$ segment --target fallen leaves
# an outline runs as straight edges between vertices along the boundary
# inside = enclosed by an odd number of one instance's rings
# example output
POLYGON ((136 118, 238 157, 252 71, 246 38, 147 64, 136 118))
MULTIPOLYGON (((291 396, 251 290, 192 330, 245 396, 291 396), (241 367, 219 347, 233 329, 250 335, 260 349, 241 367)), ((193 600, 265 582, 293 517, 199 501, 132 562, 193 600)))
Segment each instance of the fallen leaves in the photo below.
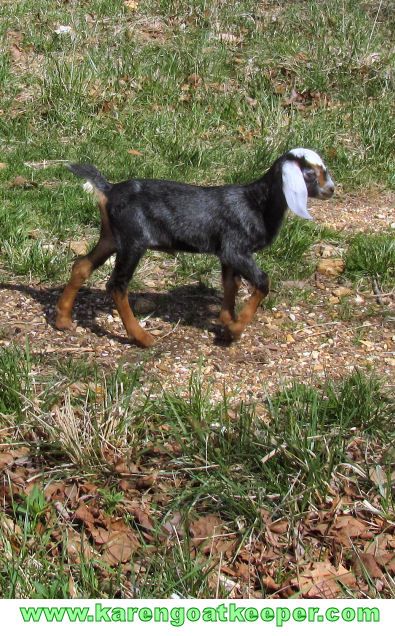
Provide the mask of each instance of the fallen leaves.
POLYGON ((298 589, 304 598, 317 598, 326 599, 339 598, 342 594, 343 587, 347 587, 355 590, 357 587, 356 579, 353 573, 349 571, 341 565, 336 568, 328 560, 324 561, 311 563, 296 577, 291 580, 291 585, 298 589))
POLYGON ((208 516, 200 518, 190 524, 190 531, 193 538, 193 543, 195 546, 199 546, 208 540, 212 540, 216 537, 221 534, 223 523, 219 517, 215 515, 208 515, 208 516))
POLYGON ((97 547, 101 547, 101 558, 110 565, 115 565, 128 562, 133 554, 138 548, 140 544, 136 535, 132 529, 121 519, 114 519, 105 513, 100 509, 93 507, 89 507, 82 501, 74 514, 74 518, 82 522, 88 534, 93 540, 97 547))

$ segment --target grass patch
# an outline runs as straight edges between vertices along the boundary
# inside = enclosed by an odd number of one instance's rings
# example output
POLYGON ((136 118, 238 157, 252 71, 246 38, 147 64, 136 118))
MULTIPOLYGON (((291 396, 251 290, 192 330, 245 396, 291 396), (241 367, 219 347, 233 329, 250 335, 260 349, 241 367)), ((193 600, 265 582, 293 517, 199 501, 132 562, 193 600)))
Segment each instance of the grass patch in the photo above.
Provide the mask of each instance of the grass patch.
MULTIPOLYGON (((174 593, 187 597, 226 597, 229 593, 229 579, 219 577, 219 558, 235 576, 244 559, 250 558, 249 593, 266 596, 267 591, 250 551, 274 550, 267 533, 268 524, 283 524, 282 547, 275 547, 275 575, 278 586, 289 586, 296 566, 289 557, 296 528, 311 528, 300 535, 306 562, 323 559, 323 554, 340 546, 343 535, 332 534, 328 540, 311 527, 312 509, 333 523, 331 503, 340 493, 355 493, 355 501, 374 500, 375 514, 391 522, 395 509, 391 494, 391 460, 393 406, 379 379, 356 372, 337 383, 327 382, 320 387, 295 383, 265 402, 236 403, 224 394, 223 400, 213 400, 210 385, 202 381, 199 375, 192 376, 187 394, 172 391, 145 397, 137 391, 137 378, 121 369, 112 374, 99 374, 94 382, 84 380, 84 369, 62 369, 63 381, 56 385, 58 403, 43 411, 45 384, 37 372, 33 395, 17 429, 10 429, 7 438, 6 470, 15 470, 19 476, 18 488, 6 489, 0 525, 0 540, 4 548, 0 557, 0 585, 3 595, 37 598, 68 597, 71 576, 76 597, 137 595, 144 597, 167 597, 174 593), (109 562, 104 531, 110 532, 115 519, 122 519, 122 533, 137 542, 133 555, 119 563, 109 562), (201 532, 210 534, 210 524, 218 524, 220 539, 197 539, 201 532), (78 377, 80 384, 64 394, 64 384, 78 377)), ((19 351, 21 363, 13 365, 23 405, 26 379, 26 355, 19 351)), ((353 552, 364 549, 362 539, 353 537, 353 547, 342 547, 343 562, 348 569, 353 552)), ((336 506, 336 517, 350 522, 350 502, 336 506)), ((21 402, 8 401, 8 413, 22 414, 21 402)), ((355 586, 346 595, 359 596, 355 586)), ((238 595, 248 593, 242 583, 238 595)), ((391 595, 389 586, 382 595, 391 595)), ((364 592, 377 595, 376 589, 364 592)))
POLYGON ((386 234, 359 234, 352 238, 346 256, 346 273, 351 277, 355 279, 361 279, 368 276, 376 278, 382 283, 389 286, 395 279, 395 233, 388 233, 386 234))
POLYGON ((18 275, 37 279, 41 282, 61 279, 67 270, 68 266, 69 260, 65 253, 59 250, 59 246, 44 243, 43 241, 34 241, 36 242, 25 241, 21 242, 13 240, 14 241, 5 242, 2 249, 4 257, 7 261, 9 269, 14 273, 18 275))
POLYGON ((0 412, 4 415, 13 415, 18 418, 22 418, 23 409, 26 405, 26 397, 30 394, 31 384, 31 379, 30 375, 31 367, 31 361, 29 348, 27 343, 25 350, 17 347, 0 348, 0 412))

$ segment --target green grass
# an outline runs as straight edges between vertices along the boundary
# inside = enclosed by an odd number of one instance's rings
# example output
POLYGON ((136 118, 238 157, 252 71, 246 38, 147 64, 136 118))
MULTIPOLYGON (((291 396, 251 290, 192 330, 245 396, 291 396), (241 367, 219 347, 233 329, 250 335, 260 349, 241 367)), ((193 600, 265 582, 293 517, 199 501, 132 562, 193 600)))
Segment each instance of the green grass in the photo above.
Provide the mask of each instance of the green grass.
MULTIPOLYGON (((4 91, 0 94, 2 158, 9 168, 0 171, 0 227, 6 246, 1 251, 7 270, 42 280, 62 279, 65 262, 59 253, 54 261, 30 235, 39 228, 44 242, 65 241, 85 234, 84 224, 97 229, 99 219, 93 205, 60 163, 41 170, 27 167, 25 162, 59 159, 96 162, 110 179, 119 180, 131 176, 178 179, 199 183, 243 182, 257 178, 282 151, 293 146, 313 146, 326 158, 336 181, 350 190, 376 183, 393 188, 394 146, 391 124, 394 81, 393 70, 394 55, 389 37, 392 15, 389 3, 372 1, 362 6, 348 0, 335 0, 330 6, 314 2, 270 3, 262 9, 249 0, 235 3, 232 7, 220 2, 140 2, 136 13, 127 9, 121 0, 94 2, 90 8, 93 18, 87 22, 85 8, 30 0, 5 5, 0 30, 4 55, 0 69, 4 91), (34 181, 35 187, 27 189, 9 186, 17 174, 34 181), (59 24, 70 25, 74 33, 59 36, 54 32, 59 24), (16 43, 22 54, 15 59, 9 49, 16 43), (45 27, 40 16, 40 7, 45 11, 45 27), (130 155, 128 150, 139 150, 140 156, 130 155)), ((296 231, 293 224, 290 246, 286 229, 271 250, 261 257, 275 277, 291 267, 300 278, 308 269, 300 258, 311 243, 311 230, 296 231)), ((200 282, 206 282, 217 269, 212 260, 180 256, 176 264, 176 280, 189 279, 193 272, 200 282)))
POLYGON ((31 383, 30 373, 31 367, 31 358, 28 343, 25 350, 12 346, 0 349, 0 413, 4 415, 13 415, 18 418, 22 417, 23 409, 26 405, 26 397, 30 395, 31 383))
POLYGON ((346 257, 346 271, 347 275, 355 279, 361 279, 365 277, 372 277, 377 278, 379 282, 389 285, 393 285, 395 278, 395 233, 386 233, 370 235, 359 234, 352 238, 350 242, 346 257))
MULTIPOLYGON (((43 494, 44 485, 94 483, 98 489, 93 495, 96 505, 107 514, 123 518, 138 534, 141 545, 133 559, 134 571, 132 582, 141 597, 167 597, 174 593, 182 596, 211 597, 213 593, 210 581, 218 566, 215 557, 194 557, 188 527, 192 520, 210 514, 218 514, 237 544, 235 556, 248 544, 264 540, 267 513, 274 519, 287 519, 291 533, 311 510, 319 508, 326 499, 349 484, 362 498, 373 500, 382 517, 392 522, 395 506, 391 496, 391 450, 394 440, 392 423, 393 405, 379 378, 356 372, 335 383, 327 380, 321 387, 294 383, 265 402, 235 403, 225 394, 222 400, 213 399, 211 388, 198 374, 191 376, 188 394, 172 391, 144 397, 136 391, 138 378, 121 369, 111 374, 98 373, 86 384, 84 368, 57 367, 56 383, 40 373, 40 361, 28 359, 26 352, 15 349, 1 358, 3 378, 10 389, 6 412, 18 416, 20 422, 8 438, 10 449, 22 444, 29 459, 21 464, 46 476, 33 481, 33 487, 7 495, 0 518, 0 540, 5 548, 0 557, 0 588, 2 596, 39 598, 68 597, 70 576, 78 597, 123 595, 126 583, 123 569, 102 564, 99 552, 89 562, 82 543, 92 544, 72 516, 76 505, 66 499, 63 503, 72 525, 57 515, 53 500, 43 494), (137 479, 120 475, 114 467, 119 459, 132 462, 132 474, 156 475, 154 480, 129 491, 122 480, 137 479), (148 504, 153 527, 148 536, 129 512, 128 502, 143 509, 148 504), (162 525, 176 514, 180 515, 179 538, 163 541, 162 525), (77 560, 68 553, 66 533, 72 530, 80 535, 81 551, 77 560), (56 409, 45 402, 48 384, 57 398, 56 409), (82 386, 75 396, 64 389, 79 377, 82 386), (371 476, 378 469, 384 476, 378 485, 371 476), (357 447, 362 457, 357 461, 351 457, 357 447), (28 380, 33 373, 35 378, 33 394, 28 380)), ((278 564, 276 579, 280 583, 287 579, 288 565, 278 564)), ((306 558, 313 553, 313 544, 305 542, 306 558)), ((218 589, 219 596, 228 595, 221 582, 218 589)))
MULTIPOLYGON (((351 0, 276 2, 139 1, 137 12, 129 11, 122 0, 98 0, 87 3, 49 3, 45 0, 22 0, 0 6, 0 162, 8 164, 0 170, 0 242, 1 278, 61 284, 70 269, 69 240, 94 239, 100 222, 96 206, 59 160, 94 162, 111 181, 134 177, 172 179, 202 184, 241 183, 258 178, 284 150, 297 146, 314 147, 325 159, 338 187, 347 192, 371 187, 395 188, 393 121, 394 58, 391 36, 395 22, 395 13, 389 0, 356 3, 351 0), (73 35, 56 35, 58 25, 71 25, 73 35), (25 186, 13 183, 17 175, 29 180, 25 186), (42 168, 26 164, 54 160, 42 168)), ((28 349, 11 346, 0 349, 0 429, 4 448, 28 448, 11 468, 23 481, 4 488, 0 518, 0 592, 2 596, 35 598, 163 596, 224 597, 229 593, 218 575, 218 559, 196 550, 188 530, 192 519, 218 512, 237 545, 228 566, 238 562, 239 554, 249 545, 265 551, 266 514, 289 522, 289 537, 295 537, 309 512, 319 510, 347 487, 357 493, 352 505, 372 501, 382 518, 393 524, 394 510, 391 489, 392 408, 386 387, 377 378, 355 373, 337 382, 294 384, 261 402, 254 395, 246 405, 225 394, 221 401, 196 374, 181 393, 155 387, 146 395, 134 366, 126 363, 113 374, 84 359, 36 357, 28 349), (124 519, 139 537, 140 546, 127 571, 102 563, 99 549, 87 556, 84 547, 92 548, 92 540, 73 516, 76 504, 66 499, 67 523, 43 488, 57 480, 69 484, 93 484, 99 490, 85 499, 110 515, 124 519), (134 475, 155 476, 151 485, 143 486, 130 476, 130 490, 115 466, 122 459, 134 475), (153 527, 148 533, 129 510, 135 504, 149 509, 153 527), (176 537, 163 537, 163 524, 180 514, 176 537), (69 555, 70 528, 82 539, 76 556, 69 555)), ((288 218, 273 245, 257 256, 258 264, 268 272, 275 288, 281 280, 304 279, 313 274, 317 243, 333 239, 347 249, 345 277, 358 284, 368 276, 390 290, 394 276, 394 239, 392 234, 340 236, 319 225, 288 218)), ((159 257, 148 255, 141 265, 143 283, 156 266, 165 288, 192 283, 219 284, 219 263, 211 256, 178 254, 163 274, 159 257)), ((292 541, 276 561, 274 577, 280 586, 296 571, 289 558, 292 541)), ((306 560, 319 558, 310 539, 304 541, 306 560)), ((322 539, 321 549, 337 563, 339 555, 322 539)), ((292 290, 286 300, 307 295, 307 290, 292 290)), ((367 594, 373 597, 381 594, 370 584, 367 594)), ((107 273, 101 270, 93 278, 93 284, 107 273)), ((341 546, 347 568, 350 554, 341 546)), ((393 596, 392 584, 381 595, 393 596)), ((267 596, 262 583, 254 589, 267 596)), ((352 313, 347 299, 342 311, 352 313)))

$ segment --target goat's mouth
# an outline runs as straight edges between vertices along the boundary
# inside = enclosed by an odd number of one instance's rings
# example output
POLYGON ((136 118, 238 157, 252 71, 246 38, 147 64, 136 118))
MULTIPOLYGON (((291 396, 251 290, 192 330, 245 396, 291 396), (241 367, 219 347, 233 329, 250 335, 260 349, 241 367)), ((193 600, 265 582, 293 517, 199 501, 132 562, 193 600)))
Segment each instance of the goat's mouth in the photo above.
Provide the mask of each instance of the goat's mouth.
POLYGON ((317 198, 325 200, 329 199, 333 196, 335 188, 334 187, 333 183, 332 183, 327 184, 327 185, 319 187, 318 190, 316 197, 317 198))
POLYGON ((328 190, 321 190, 318 197, 319 199, 326 200, 332 198, 334 191, 335 190, 332 189, 328 190))

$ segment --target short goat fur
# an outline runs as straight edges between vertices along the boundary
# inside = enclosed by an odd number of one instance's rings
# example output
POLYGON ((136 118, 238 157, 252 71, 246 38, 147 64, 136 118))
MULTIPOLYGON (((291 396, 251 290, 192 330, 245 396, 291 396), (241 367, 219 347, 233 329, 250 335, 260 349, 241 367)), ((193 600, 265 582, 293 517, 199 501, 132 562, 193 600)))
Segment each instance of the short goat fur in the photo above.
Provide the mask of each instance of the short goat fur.
POLYGON ((153 345, 154 337, 142 328, 132 312, 128 298, 128 285, 141 258, 148 249, 169 252, 180 251, 215 254, 221 262, 224 294, 220 318, 232 339, 238 339, 246 326, 252 319, 260 303, 269 291, 269 276, 257 266, 252 255, 270 244, 280 229, 287 208, 303 218, 311 218, 307 208, 307 197, 326 199, 333 195, 334 185, 321 158, 313 150, 297 148, 287 152, 277 159, 263 177, 247 185, 200 186, 161 180, 132 179, 111 185, 93 165, 69 164, 69 170, 88 181, 86 185, 97 195, 101 217, 101 229, 99 242, 86 256, 78 258, 73 266, 71 277, 58 302, 56 324, 59 329, 72 328, 72 309, 78 291, 95 269, 102 265, 111 255, 116 254, 115 266, 107 287, 112 296, 129 338, 141 346, 153 345), (252 285, 252 293, 236 317, 235 311, 235 299, 242 277, 252 285))

